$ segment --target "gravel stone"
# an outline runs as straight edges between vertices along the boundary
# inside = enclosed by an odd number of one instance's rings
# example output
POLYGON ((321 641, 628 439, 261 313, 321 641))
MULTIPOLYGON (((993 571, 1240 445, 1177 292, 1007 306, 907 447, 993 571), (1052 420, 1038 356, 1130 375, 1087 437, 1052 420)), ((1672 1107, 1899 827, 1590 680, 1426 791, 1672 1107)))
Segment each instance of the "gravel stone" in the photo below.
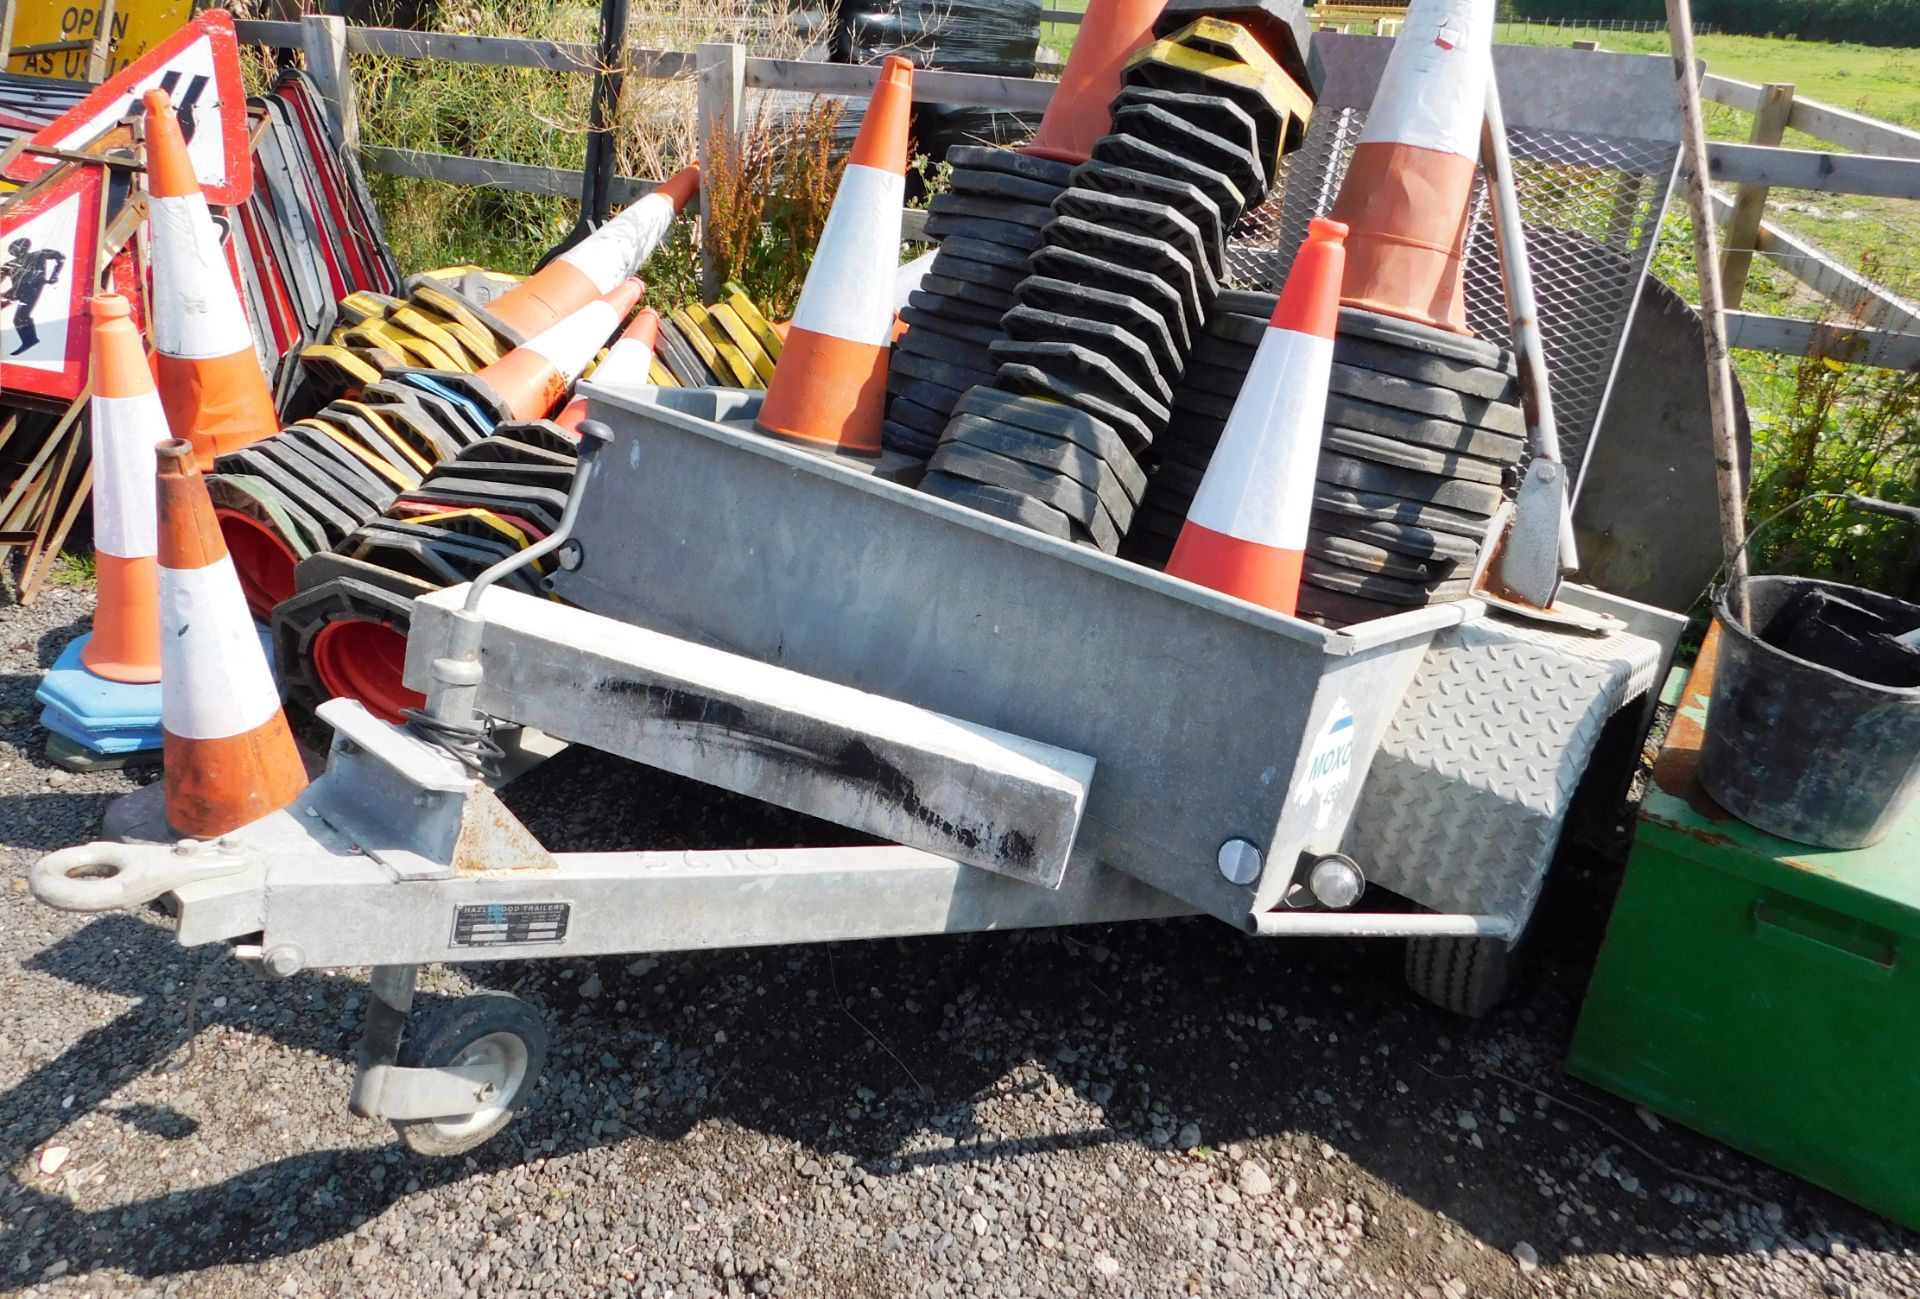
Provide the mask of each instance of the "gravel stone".
MULTIPOLYGON (((24 610, 0 589, 0 1061, 0 1288, 23 1299, 534 1296, 1041 1299, 1072 1295, 1439 1299, 1485 1296, 1920 1299, 1920 1237, 1679 1127, 1633 1122, 1630 1106, 1569 1082, 1560 1069, 1618 870, 1586 845, 1565 844, 1529 974, 1512 1003, 1468 1028, 1411 999, 1384 949, 1364 944, 1249 942, 1206 919, 867 942, 425 968, 416 1016, 449 999, 491 989, 523 997, 553 1034, 546 1069, 526 1111, 492 1143, 453 1161, 422 1161, 345 1105, 366 994, 365 970, 313 970, 268 983, 218 948, 182 950, 155 908, 92 917, 51 912, 27 894, 25 872, 43 853, 93 838, 109 800, 155 778, 154 770, 52 776, 31 695, 40 674, 87 623, 90 593, 51 587, 24 610)), ((566 851, 841 845, 845 832, 578 749, 517 781, 503 796, 549 846, 566 851)))

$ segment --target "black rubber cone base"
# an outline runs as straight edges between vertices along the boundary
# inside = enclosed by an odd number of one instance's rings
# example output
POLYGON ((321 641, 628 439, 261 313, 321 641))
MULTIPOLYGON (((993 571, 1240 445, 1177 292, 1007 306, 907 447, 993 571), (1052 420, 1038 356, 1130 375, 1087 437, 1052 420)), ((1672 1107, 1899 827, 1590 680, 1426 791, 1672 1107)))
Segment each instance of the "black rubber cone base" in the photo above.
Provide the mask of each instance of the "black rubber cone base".
MULTIPOLYGON (((1116 266, 1142 270, 1177 290, 1189 336, 1201 327, 1211 303, 1211 280, 1184 255, 1170 243, 1116 227, 1109 227, 1080 217, 1062 216, 1048 229, 1048 247, 1074 251, 1116 266)), ((1035 270, 1044 270, 1036 259, 1035 270)))
POLYGON ((959 236, 955 236, 941 241, 938 251, 942 254, 1023 272, 1028 268, 1029 256, 1026 252, 988 241, 959 236))
POLYGON ((926 436, 936 438, 944 431, 949 417, 940 411, 907 398, 896 396, 888 405, 887 418, 926 436))
POLYGON ((971 304, 983 310, 1002 313, 1012 302, 1012 288, 991 285, 970 279, 935 273, 931 270, 920 279, 921 291, 938 294, 952 301, 971 304))
POLYGON ((1455 455, 1387 438, 1332 426, 1322 429, 1322 449, 1387 465, 1467 482, 1501 486, 1507 472, 1498 464, 1469 457, 1455 455))
POLYGON ((998 289, 1010 294, 1027 274, 1025 267, 1015 268, 970 260, 942 248, 928 269, 927 275, 948 279, 957 279, 998 289))
POLYGON ((964 414, 953 417, 944 435, 947 443, 961 443, 1065 476, 1093 491, 1116 528, 1125 530, 1138 503, 1128 496, 1113 468, 1081 446, 975 415, 964 414))
POLYGON ((885 449, 925 460, 937 449, 939 438, 888 419, 882 423, 882 444, 885 449))
POLYGON ((1359 369, 1393 375, 1411 382, 1450 389, 1468 397, 1517 405, 1520 399, 1517 376, 1499 369, 1468 364, 1436 355, 1352 336, 1340 336, 1335 338, 1334 361, 1359 369))
POLYGON ((910 352, 896 351, 889 364, 888 391, 897 395, 905 391, 905 385, 916 380, 935 383, 955 391, 963 391, 975 385, 991 383, 993 376, 992 371, 951 364, 910 352))
POLYGON ((1525 426, 1520 406, 1467 396, 1456 391, 1369 370, 1360 369, 1336 362, 1333 366, 1329 386, 1330 392, 1431 417, 1472 425, 1512 437, 1525 437, 1525 426))
POLYGON ((1503 495, 1499 487, 1393 467, 1341 454, 1323 447, 1318 463, 1317 476, 1320 481, 1364 491, 1400 496, 1490 517, 1502 501, 1503 495))
POLYGON ((1156 431, 1165 427, 1171 409, 1132 380, 1121 366, 1100 351, 1077 343, 1030 341, 1010 338, 993 344, 992 355, 1004 364, 1032 365, 1105 397, 1116 404, 1139 411, 1149 428, 1156 431))
POLYGON ((1021 152, 1017 150, 977 145, 958 144, 949 148, 945 160, 957 171, 964 169, 990 170, 1039 180, 1064 188, 1070 181, 1072 164, 1021 152))
MULTIPOLYGON (((1110 231, 1129 231, 1177 253, 1191 271, 1200 302, 1209 309, 1219 289, 1217 265, 1222 250, 1210 245, 1194 222, 1169 203, 1075 186, 1064 193, 1055 206, 1062 218, 1073 217, 1110 231)), ((1075 246, 1072 242, 1049 235, 1049 242, 1075 246)), ((1156 272, 1169 279, 1168 273, 1156 267, 1156 272)))
POLYGON ((1321 479, 1315 483, 1313 502, 1315 510, 1357 520, 1386 523, 1441 532, 1470 541, 1477 547, 1487 534, 1492 517, 1383 492, 1357 490, 1321 479))
POLYGON ((1045 206, 1051 203, 1063 187, 1048 181, 1006 172, 976 168, 954 167, 949 178, 951 191, 957 194, 996 200, 1045 206))
POLYGON ((1360 515, 1351 515, 1320 507, 1317 501, 1311 516, 1311 530, 1333 536, 1345 537, 1418 560, 1471 565, 1480 551, 1477 540, 1416 525, 1389 522, 1360 515))
POLYGON ((1189 317, 1180 289, 1150 272, 1064 247, 1048 246, 1032 255, 1033 275, 1127 297, 1160 318, 1182 357, 1193 346, 1198 332, 1189 317))
POLYGON ((924 380, 903 378, 897 385, 890 386, 889 394, 892 401, 908 400, 935 411, 948 411, 967 389, 968 385, 957 388, 924 380))
POLYGON ((1383 602, 1413 607, 1459 599, 1469 594, 1470 580, 1465 576, 1433 582, 1410 581, 1381 574, 1362 573, 1327 563, 1308 555, 1303 566, 1303 581, 1332 590, 1383 602))
POLYGON ((908 302, 911 307, 936 317, 996 330, 1004 308, 991 308, 953 299, 928 291, 924 287, 910 292, 908 302))
POLYGON ((1073 540, 1072 524, 1066 515, 1036 499, 1007 489, 930 471, 920 482, 921 491, 1018 524, 1064 541, 1073 540))
POLYGON ((1098 191, 1171 206, 1197 228, 1210 265, 1216 276, 1222 275, 1227 222, 1215 201, 1201 188, 1189 182, 1096 160, 1091 160, 1076 171, 1074 188, 1098 191))
POLYGON ((1059 472, 999 454, 957 439, 945 439, 929 462, 929 470, 1019 492, 1052 506, 1095 536, 1109 538, 1108 545, 1117 547, 1118 533, 1094 490, 1059 472))
POLYGON ((1010 363, 1001 367, 992 386, 1011 392, 1060 401, 1096 417, 1114 428, 1131 451, 1138 452, 1150 444, 1155 433, 1138 412, 1113 401, 1102 393, 1034 365, 1025 363, 1010 363))
POLYGON ((1042 245, 1041 227, 1014 222, 966 216, 955 213, 929 214, 925 226, 926 234, 937 241, 956 236, 982 240, 1025 252, 1030 252, 1042 245))
POLYGON ((1355 307, 1341 307, 1336 328, 1337 336, 1378 342, 1454 360, 1469 365, 1495 369, 1508 373, 1516 373, 1515 359, 1509 350, 1495 342, 1456 334, 1427 325, 1355 307))
POLYGON ((1128 295, 1072 283, 1049 276, 1030 275, 1015 292, 1016 303, 1049 313, 1103 323, 1125 332, 1145 345, 1156 367, 1171 381, 1182 373, 1184 358, 1183 349, 1177 349, 1164 317, 1128 295))
POLYGON ((1018 394, 994 388, 973 388, 954 405, 954 416, 971 415, 1079 446, 1111 468, 1132 500, 1138 501, 1144 493, 1147 478, 1125 442, 1112 425, 1078 408, 1044 397, 1018 394))
POLYGON ((1524 439, 1449 420, 1434 418, 1336 394, 1329 394, 1326 403, 1327 424, 1436 450, 1474 456, 1500 465, 1517 464, 1525 448, 1524 439))
POLYGON ((1145 139, 1130 135, 1107 135, 1096 141, 1091 154, 1093 160, 1161 176, 1192 185, 1208 195, 1221 214, 1223 224, 1230 228, 1246 210, 1246 195, 1224 175, 1200 162, 1145 139))
POLYGON ((1359 573, 1383 575, 1418 583, 1430 583, 1449 578, 1457 566, 1451 561, 1443 560, 1430 562, 1352 538, 1309 529, 1306 551, 1307 555, 1324 563, 1359 573))
MULTIPOLYGON (((1008 340, 1031 342, 1056 341, 1081 345, 1108 359, 1142 390, 1164 406, 1172 403, 1173 389, 1146 344, 1127 331, 1106 323, 1020 305, 1012 308, 1002 320, 1008 340)), ((1004 349, 994 354, 1005 357, 1004 349)))
POLYGON ((1161 93, 1128 89, 1114 100, 1113 133, 1132 135, 1172 153, 1191 159, 1219 174, 1244 197, 1243 213, 1263 201, 1269 185, 1265 169, 1251 150, 1170 112, 1156 103, 1141 101, 1139 96, 1161 93), (1136 98, 1123 103, 1128 95, 1136 98))
POLYGON ((908 327, 908 333, 918 330, 926 330, 961 342, 972 343, 984 348, 1001 335, 996 326, 975 324, 910 305, 899 311, 900 318, 908 327))

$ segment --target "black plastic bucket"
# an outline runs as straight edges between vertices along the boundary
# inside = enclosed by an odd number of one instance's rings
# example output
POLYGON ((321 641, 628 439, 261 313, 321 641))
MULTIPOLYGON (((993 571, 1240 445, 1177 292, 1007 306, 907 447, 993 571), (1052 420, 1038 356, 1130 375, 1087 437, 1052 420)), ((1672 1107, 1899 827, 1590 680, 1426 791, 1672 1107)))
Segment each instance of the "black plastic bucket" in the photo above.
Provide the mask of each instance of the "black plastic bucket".
POLYGON ((1851 585, 1766 575, 1748 579, 1751 624, 1743 625, 1730 611, 1724 593, 1717 607, 1720 632, 1712 695, 1699 769, 1700 783, 1717 802, 1743 820, 1780 837, 1827 848, 1848 849, 1870 846, 1888 835, 1920 791, 1920 687, 1892 687, 1864 681, 1791 654, 1760 640, 1756 633, 1796 592, 1820 588, 1874 611, 1920 625, 1920 607, 1851 585))

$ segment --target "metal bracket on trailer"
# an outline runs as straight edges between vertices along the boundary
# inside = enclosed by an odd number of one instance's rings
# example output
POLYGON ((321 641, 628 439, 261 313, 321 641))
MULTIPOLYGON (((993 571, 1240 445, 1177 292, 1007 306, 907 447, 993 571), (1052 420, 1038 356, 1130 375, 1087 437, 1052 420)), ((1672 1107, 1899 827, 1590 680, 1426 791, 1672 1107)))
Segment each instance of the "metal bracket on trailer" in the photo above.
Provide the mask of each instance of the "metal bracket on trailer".
MULTIPOLYGON (((1066 874, 1096 765, 1092 757, 687 640, 495 587, 479 601, 477 708, 482 712, 854 829, 1048 888, 1059 887, 1066 874)), ((458 633, 468 588, 460 585, 416 600, 406 680, 418 688, 430 686, 432 666, 458 633)))

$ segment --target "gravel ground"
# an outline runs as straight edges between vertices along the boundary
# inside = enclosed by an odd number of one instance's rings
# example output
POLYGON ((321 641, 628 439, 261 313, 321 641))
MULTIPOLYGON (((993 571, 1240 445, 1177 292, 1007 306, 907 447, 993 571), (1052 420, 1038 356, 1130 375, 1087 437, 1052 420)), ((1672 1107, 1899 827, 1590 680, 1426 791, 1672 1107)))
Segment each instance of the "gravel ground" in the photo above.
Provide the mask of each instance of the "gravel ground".
MULTIPOLYGON (((1617 871, 1580 856, 1558 870, 1533 971, 1500 1014, 1470 1025, 1409 998, 1391 945, 1253 944, 1203 920, 1047 932, 431 971, 421 1004, 480 988, 513 990, 539 1009, 555 1040, 534 1108, 471 1157, 423 1162, 344 1107, 365 981, 353 971, 261 983, 233 960, 183 952, 150 912, 84 920, 39 908, 25 892, 24 872, 39 853, 90 838, 108 801, 137 782, 123 775, 67 776, 44 763, 31 695, 40 672, 86 623, 88 596, 54 589, 28 610, 0 595, 0 951, 0 1149, 0 1286, 20 1295, 1026 1295, 1761 1295, 1920 1296, 1920 1240, 1838 1199, 1572 1081, 1559 1068, 1617 871), (188 990, 203 971, 197 1023, 187 1039, 188 990)), ((750 808, 591 753, 566 753, 516 787, 512 801, 556 847, 832 841, 831 829, 750 808)))

